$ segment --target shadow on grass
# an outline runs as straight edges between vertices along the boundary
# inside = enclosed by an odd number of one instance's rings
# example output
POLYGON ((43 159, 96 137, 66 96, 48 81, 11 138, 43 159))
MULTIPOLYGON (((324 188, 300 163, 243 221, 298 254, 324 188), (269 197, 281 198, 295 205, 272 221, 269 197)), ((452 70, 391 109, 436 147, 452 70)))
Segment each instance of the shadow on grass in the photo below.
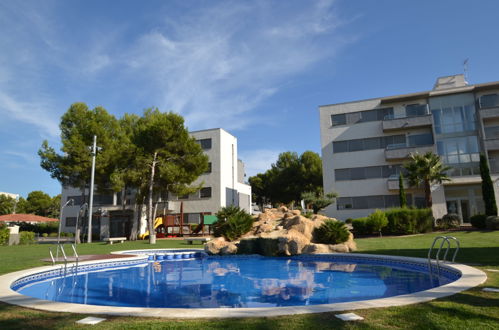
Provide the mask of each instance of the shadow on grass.
MULTIPOLYGON (((460 249, 456 257, 456 262, 467 264, 485 266, 499 266, 499 247, 492 247, 470 248, 465 247, 460 249)), ((385 249, 375 250, 371 249, 368 251, 359 251, 359 253, 402 256, 412 257, 427 258, 428 254, 428 249, 385 249)), ((449 251, 448 259, 451 259, 454 252, 454 248, 449 251)), ((434 259, 436 251, 431 254, 434 259)), ((443 258, 443 253, 441 253, 439 258, 443 258)))

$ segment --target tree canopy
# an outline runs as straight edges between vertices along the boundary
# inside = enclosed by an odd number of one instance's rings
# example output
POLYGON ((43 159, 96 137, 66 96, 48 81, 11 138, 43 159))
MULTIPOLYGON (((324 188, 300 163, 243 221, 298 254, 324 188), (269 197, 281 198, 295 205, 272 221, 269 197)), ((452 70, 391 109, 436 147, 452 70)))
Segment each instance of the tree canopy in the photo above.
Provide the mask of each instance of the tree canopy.
POLYGON ((317 153, 310 151, 306 151, 300 156, 295 152, 288 151, 280 154, 276 162, 272 164, 270 169, 265 172, 249 178, 249 182, 252 188, 253 198, 257 203, 263 204, 269 202, 273 204, 280 203, 286 204, 299 201, 303 192, 310 192, 319 196, 322 192, 322 161, 320 157, 317 153))
MULTIPOLYGON (((190 136, 181 116, 170 112, 165 114, 157 109, 146 109, 142 116, 126 114, 118 120, 101 107, 90 110, 85 103, 74 103, 61 118, 61 153, 58 153, 44 141, 40 150, 41 166, 64 185, 81 188, 83 194, 90 181, 91 162, 92 156, 90 148, 93 142, 93 135, 97 136, 98 151, 96 157, 95 181, 99 191, 118 191, 133 187, 137 191, 135 203, 140 204, 147 200, 148 211, 147 216, 150 227, 150 233, 155 233, 152 229, 152 211, 153 195, 157 193, 172 192, 176 194, 192 193, 200 189, 201 185, 192 188, 191 183, 208 169, 208 159, 195 139, 190 136)), ((155 239, 154 234, 149 235, 151 242, 155 239)))
POLYGON ((27 200, 21 197, 16 201, 14 198, 4 195, 0 195, 0 215, 16 213, 22 213, 33 214, 46 217, 55 218, 59 217, 60 200, 61 194, 53 197, 41 191, 33 191, 28 194, 27 200))

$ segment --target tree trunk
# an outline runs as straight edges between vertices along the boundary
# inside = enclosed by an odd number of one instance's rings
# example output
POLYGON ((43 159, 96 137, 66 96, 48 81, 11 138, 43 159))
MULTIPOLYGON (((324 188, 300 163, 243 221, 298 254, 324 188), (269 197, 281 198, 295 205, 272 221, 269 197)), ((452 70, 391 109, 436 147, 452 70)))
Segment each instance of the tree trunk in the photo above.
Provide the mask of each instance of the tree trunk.
POLYGON ((156 242, 156 237, 154 229, 153 214, 153 188, 154 182, 155 168, 157 160, 157 152, 155 152, 153 158, 153 160, 151 166, 151 173, 149 185, 148 204, 148 214, 149 236, 149 240, 150 244, 155 244, 156 242))
POLYGON ((431 195, 430 182, 427 180, 425 180, 424 184, 425 198, 427 207, 430 208, 432 207, 432 199, 431 195))

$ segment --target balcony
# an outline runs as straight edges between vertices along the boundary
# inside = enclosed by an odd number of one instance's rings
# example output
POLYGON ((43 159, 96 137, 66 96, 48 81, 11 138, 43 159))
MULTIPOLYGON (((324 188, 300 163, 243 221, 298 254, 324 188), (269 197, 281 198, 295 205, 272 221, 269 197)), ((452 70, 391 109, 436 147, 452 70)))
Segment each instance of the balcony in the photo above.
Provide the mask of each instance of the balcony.
POLYGON ((385 117, 382 124, 383 130, 385 132, 393 131, 398 130, 403 130, 413 128, 427 127, 432 125, 432 117, 427 104, 422 105, 418 105, 408 106, 405 109, 405 113, 400 116, 394 115, 392 114, 385 117))
POLYGON ((488 95, 484 95, 479 98, 478 102, 478 106, 480 110, 480 116, 485 120, 499 117, 499 95, 497 94, 490 94, 488 95))
POLYGON ((390 119, 385 119, 382 123, 383 132, 389 132, 399 130, 403 130, 413 128, 427 127, 431 127, 432 123, 432 114, 427 114, 429 115, 407 117, 390 119))
POLYGON ((408 146, 405 144, 394 144, 386 147, 385 152, 385 158, 387 161, 408 159, 412 153, 424 154, 428 152, 435 152, 434 145, 424 145, 408 146))
POLYGON ((480 111, 480 115, 483 120, 486 120, 499 118, 499 104, 497 107, 493 108, 481 108, 480 111))
POLYGON ((485 146, 486 150, 491 151, 495 150, 499 150, 499 138, 495 138, 491 139, 488 139, 484 140, 485 144, 485 146))

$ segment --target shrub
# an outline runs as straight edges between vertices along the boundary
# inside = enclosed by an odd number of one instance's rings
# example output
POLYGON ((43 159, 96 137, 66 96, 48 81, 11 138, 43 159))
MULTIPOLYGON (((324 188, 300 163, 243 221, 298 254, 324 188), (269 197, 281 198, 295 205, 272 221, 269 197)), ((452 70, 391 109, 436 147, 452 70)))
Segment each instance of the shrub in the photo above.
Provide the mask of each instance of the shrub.
POLYGON ((457 214, 450 213, 445 215, 439 220, 441 221, 437 221, 437 226, 440 230, 441 229, 445 230, 453 228, 458 228, 460 224, 460 218, 458 214, 457 214))
POLYGON ((347 218, 345 221, 346 224, 352 224, 353 219, 351 218, 347 218))
POLYGON ((367 219, 365 216, 364 218, 360 218, 354 219, 352 221, 353 230, 354 230, 356 234, 360 234, 361 235, 365 234, 369 234, 369 229, 367 226, 367 219))
POLYGON ((490 230, 498 230, 499 228, 499 217, 497 216, 488 216, 486 219, 486 228, 490 230))
POLYGON ((311 219, 314 214, 313 212, 309 211, 305 212, 302 214, 302 215, 307 218, 310 219, 311 219))
POLYGON ((387 217, 384 212, 378 209, 375 212, 368 216, 366 223, 367 226, 371 233, 381 233, 381 230, 388 225, 388 221, 387 217))
POLYGON ((477 214, 470 217, 470 221, 473 227, 480 229, 485 229, 486 227, 486 220, 487 216, 483 214, 477 214))
POLYGON ((349 236, 349 232, 346 225, 342 222, 329 219, 324 221, 322 225, 314 230, 315 239, 318 243, 329 244, 337 244, 342 243, 348 240, 349 236))
POLYGON ((51 233, 47 236, 54 238, 52 237, 57 237, 58 235, 58 233, 51 233))
POLYGON ((384 212, 389 222, 382 232, 391 234, 400 235, 430 232, 433 227, 433 218, 431 209, 420 209, 398 208, 394 208, 384 212))
POLYGON ((43 237, 45 238, 49 236, 48 235, 47 233, 43 233, 42 236, 43 237))
POLYGON ((8 244, 9 240, 10 232, 6 225, 4 223, 0 223, 0 245, 4 245, 8 244))
POLYGON ((20 236, 19 244, 24 245, 31 244, 35 243, 35 234, 34 232, 22 231, 21 230, 19 238, 20 236))
POLYGON ((229 207, 223 208, 216 214, 219 220, 213 224, 213 228, 214 232, 214 236, 218 237, 222 236, 230 241, 234 240, 238 238, 249 231, 252 227, 253 223, 253 217, 244 210, 237 207, 231 206, 229 207))

